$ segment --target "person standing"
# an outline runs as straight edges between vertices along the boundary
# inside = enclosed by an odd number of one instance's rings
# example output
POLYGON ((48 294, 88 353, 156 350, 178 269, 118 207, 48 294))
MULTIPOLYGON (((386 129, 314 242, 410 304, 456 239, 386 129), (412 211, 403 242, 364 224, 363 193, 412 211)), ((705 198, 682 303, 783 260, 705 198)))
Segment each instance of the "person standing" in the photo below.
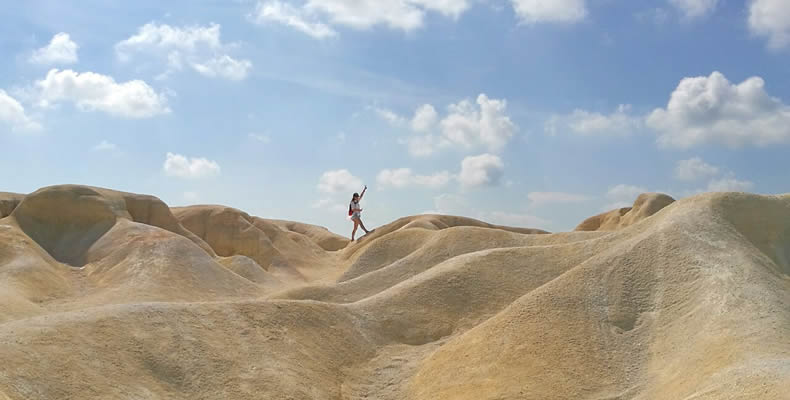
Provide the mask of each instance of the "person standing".
POLYGON ((353 193, 352 199, 349 205, 349 211, 350 219, 353 221, 354 225, 351 237, 351 240, 354 241, 355 235, 359 226, 367 235, 369 232, 364 225, 361 219, 361 215, 362 209, 360 203, 367 189, 366 185, 360 195, 359 193, 353 193))

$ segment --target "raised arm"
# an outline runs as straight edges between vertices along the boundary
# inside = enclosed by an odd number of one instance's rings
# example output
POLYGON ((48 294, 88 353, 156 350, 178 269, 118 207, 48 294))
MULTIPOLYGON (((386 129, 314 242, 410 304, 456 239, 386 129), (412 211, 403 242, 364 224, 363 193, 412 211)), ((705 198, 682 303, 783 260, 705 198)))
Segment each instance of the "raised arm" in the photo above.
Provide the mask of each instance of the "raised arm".
POLYGON ((360 195, 360 202, 365 193, 367 189, 367 186, 365 185, 360 195))

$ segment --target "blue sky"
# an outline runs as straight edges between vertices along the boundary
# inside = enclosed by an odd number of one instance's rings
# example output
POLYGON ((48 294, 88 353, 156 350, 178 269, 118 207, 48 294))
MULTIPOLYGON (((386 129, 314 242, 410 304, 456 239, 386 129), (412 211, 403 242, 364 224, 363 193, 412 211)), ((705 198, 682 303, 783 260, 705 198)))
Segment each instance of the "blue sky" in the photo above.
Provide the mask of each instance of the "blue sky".
POLYGON ((788 192, 787 156, 790 142, 790 9, 783 0, 664 0, 633 2, 618 0, 392 0, 82 1, 78 2, 33 0, 0 9, 0 147, 1 191, 28 193, 46 185, 76 183, 156 195, 171 205, 220 204, 236 207, 255 215, 314 223, 348 235, 351 227, 345 212, 351 193, 369 185, 363 218, 371 228, 403 216, 431 212, 466 215, 494 223, 543 228, 554 231, 570 230, 585 217, 632 202, 641 191, 661 191, 678 198, 706 191, 788 192))

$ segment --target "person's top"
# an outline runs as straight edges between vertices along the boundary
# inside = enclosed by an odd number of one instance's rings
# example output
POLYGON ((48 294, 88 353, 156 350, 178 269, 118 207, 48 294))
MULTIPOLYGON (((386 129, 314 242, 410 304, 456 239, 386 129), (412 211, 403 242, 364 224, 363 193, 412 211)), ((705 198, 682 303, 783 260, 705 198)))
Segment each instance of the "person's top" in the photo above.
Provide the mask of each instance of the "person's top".
POLYGON ((360 202, 356 202, 352 201, 351 200, 350 207, 352 211, 353 212, 352 217, 356 217, 360 216, 361 211, 361 207, 359 203, 360 202))

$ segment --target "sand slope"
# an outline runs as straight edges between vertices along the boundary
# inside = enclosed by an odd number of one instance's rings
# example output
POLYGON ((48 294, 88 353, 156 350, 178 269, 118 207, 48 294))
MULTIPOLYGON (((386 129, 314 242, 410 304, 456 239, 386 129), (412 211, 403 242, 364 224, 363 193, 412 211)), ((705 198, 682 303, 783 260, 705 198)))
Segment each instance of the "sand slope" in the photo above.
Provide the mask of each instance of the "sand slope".
POLYGON ((398 399, 786 399, 790 380, 790 195, 706 194, 676 201, 657 193, 640 196, 632 209, 590 218, 575 232, 551 234, 536 230, 507 228, 460 217, 429 215, 402 218, 353 243, 322 228, 294 222, 262 219, 225 206, 200 206, 171 209, 156 198, 81 186, 56 186, 24 196, 0 193, 0 390, 0 399, 398 399))
POLYGON ((646 193, 638 196, 632 207, 621 208, 609 211, 589 218, 582 222, 575 230, 578 231, 611 231, 627 227, 652 215, 675 201, 674 199, 667 195, 656 193, 646 193))

